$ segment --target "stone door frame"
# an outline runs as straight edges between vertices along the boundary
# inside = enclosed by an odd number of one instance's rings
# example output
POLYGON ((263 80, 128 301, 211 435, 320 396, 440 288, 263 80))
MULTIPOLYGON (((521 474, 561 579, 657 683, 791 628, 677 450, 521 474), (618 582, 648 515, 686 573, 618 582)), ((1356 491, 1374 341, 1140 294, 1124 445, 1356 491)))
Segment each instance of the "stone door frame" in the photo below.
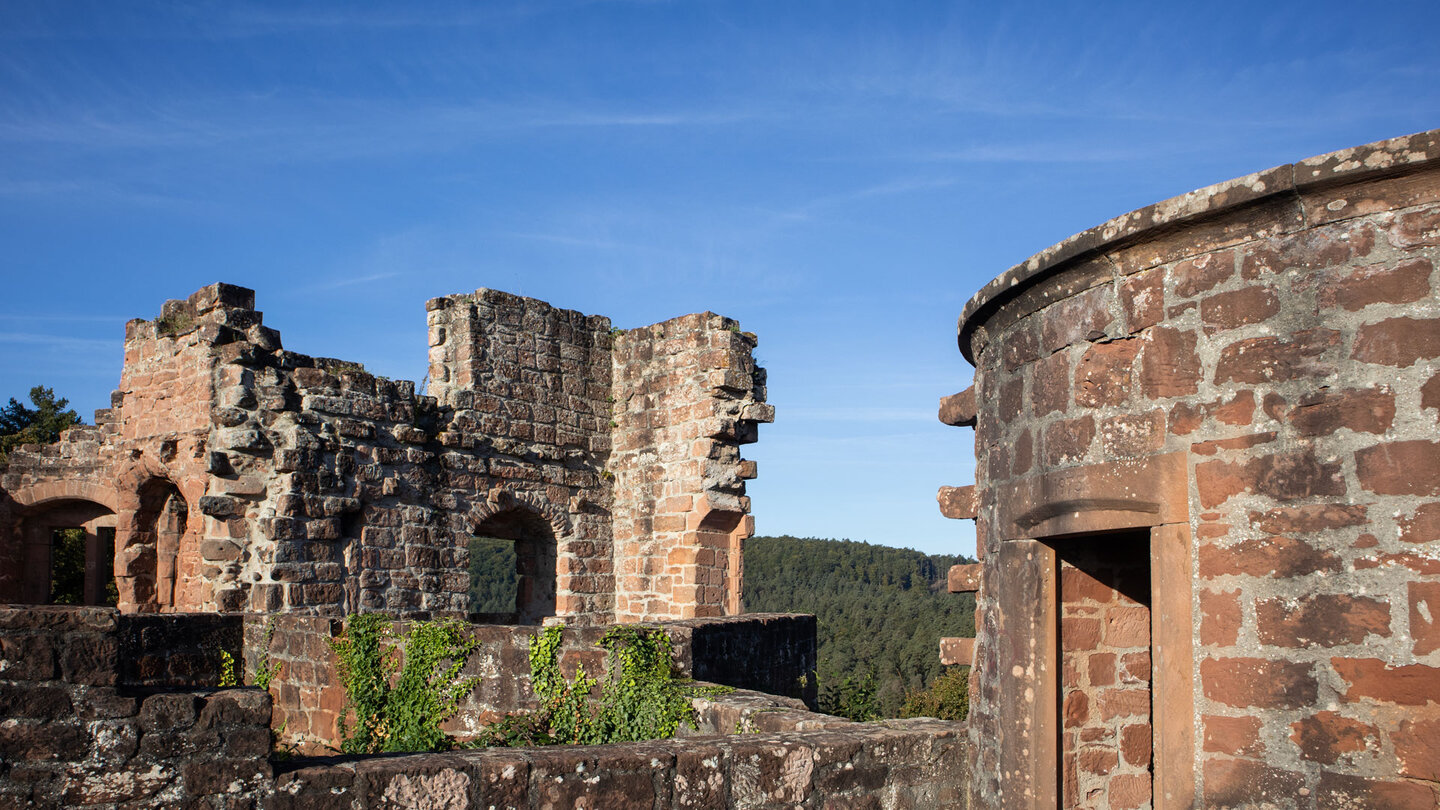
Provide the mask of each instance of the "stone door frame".
POLYGON ((1187 458, 1183 452, 1055 471, 996 488, 996 530, 1002 544, 1014 544, 1033 554, 1038 581, 1034 620, 1033 700, 1031 706, 1030 806, 1036 810, 1052 810, 1060 806, 1061 679, 1057 553, 1046 541, 1062 538, 1073 544, 1119 531, 1148 530, 1150 542, 1151 595, 1153 808, 1157 810, 1188 810, 1195 806, 1195 731, 1192 604, 1194 597, 1187 458))

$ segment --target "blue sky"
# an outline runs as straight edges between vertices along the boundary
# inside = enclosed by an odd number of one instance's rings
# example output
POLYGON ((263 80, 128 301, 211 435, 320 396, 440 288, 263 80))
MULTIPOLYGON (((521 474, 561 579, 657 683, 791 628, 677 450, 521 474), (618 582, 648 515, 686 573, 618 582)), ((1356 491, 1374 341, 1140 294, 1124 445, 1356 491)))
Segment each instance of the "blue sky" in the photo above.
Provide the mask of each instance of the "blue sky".
POLYGON ((2 2, 0 25, 0 400, 45 383, 87 413, 106 404, 119 375, 123 323, 216 280, 248 285, 289 349, 359 361, 383 376, 417 380, 425 373, 424 299, 486 286, 532 296, 633 327, 708 308, 758 333, 778 419, 747 452, 761 470, 751 487, 759 533, 853 538, 947 553, 973 552, 972 525, 939 517, 934 490, 973 481, 971 433, 935 421, 936 400, 969 384, 969 369, 955 348, 955 320, 965 301, 989 279, 1040 249, 1113 216, 1224 179, 1331 150, 1440 126, 1440 3, 1231 3, 677 2, 305 3, 2 2))

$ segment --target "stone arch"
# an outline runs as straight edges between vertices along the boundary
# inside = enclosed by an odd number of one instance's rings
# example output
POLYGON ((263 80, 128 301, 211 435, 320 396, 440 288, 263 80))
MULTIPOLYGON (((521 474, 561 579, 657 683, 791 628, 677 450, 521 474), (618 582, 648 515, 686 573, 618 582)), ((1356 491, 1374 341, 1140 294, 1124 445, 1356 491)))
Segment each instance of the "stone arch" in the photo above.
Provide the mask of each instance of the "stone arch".
POLYGON ((557 615, 557 594, 563 585, 558 572, 559 527, 568 529, 568 520, 558 522, 553 514, 538 508, 526 498, 502 496, 472 508, 466 522, 469 533, 474 536, 514 542, 515 564, 515 624, 539 624, 549 617, 557 615))
POLYGON ((72 479, 49 481, 21 487, 10 493, 11 498, 20 506, 34 508, 55 501, 67 500, 92 502, 104 507, 113 513, 118 511, 118 499, 115 487, 98 482, 72 479))
POLYGON ((7 574, 0 583, 0 598, 20 603, 41 604, 53 602, 67 604, 114 605, 115 541, 116 516, 112 506, 78 495, 102 494, 96 487, 48 487, 41 485, 24 489, 16 502, 23 505, 18 512, 7 574))

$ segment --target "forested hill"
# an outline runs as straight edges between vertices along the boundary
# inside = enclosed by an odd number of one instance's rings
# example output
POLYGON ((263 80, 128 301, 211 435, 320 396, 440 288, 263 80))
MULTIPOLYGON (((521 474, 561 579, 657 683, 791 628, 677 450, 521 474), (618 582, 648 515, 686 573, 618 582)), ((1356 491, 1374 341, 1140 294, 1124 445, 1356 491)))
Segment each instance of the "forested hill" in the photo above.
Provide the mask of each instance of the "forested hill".
POLYGON ((880 716, 896 716, 907 692, 925 689, 940 672, 937 641, 944 636, 973 636, 974 596, 949 594, 945 585, 949 566, 972 561, 960 556, 938 555, 853 541, 781 537, 750 537, 744 551, 744 599, 746 611, 812 613, 817 615, 821 709, 850 716, 866 714, 867 702, 880 716))

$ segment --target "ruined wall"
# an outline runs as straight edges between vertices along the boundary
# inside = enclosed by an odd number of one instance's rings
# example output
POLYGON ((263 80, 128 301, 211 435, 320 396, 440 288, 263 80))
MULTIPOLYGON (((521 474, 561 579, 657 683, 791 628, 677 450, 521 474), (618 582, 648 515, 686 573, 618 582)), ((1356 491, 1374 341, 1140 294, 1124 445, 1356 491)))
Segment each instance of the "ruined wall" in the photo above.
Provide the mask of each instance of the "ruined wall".
MULTIPOLYGON (((195 689, 218 682, 217 622, 168 622, 158 617, 121 616, 114 609, 33 607, 0 609, 0 751, 0 806, 18 808, 152 806, 252 807, 271 790, 269 695, 259 689, 195 689), (202 655, 210 670, 196 673, 197 655, 202 655)), ((231 619, 232 652, 239 653, 239 622, 231 619)))
POLYGON ((773 421, 773 407, 765 404, 765 377, 752 358, 755 336, 740 331, 736 322, 707 312, 625 332, 614 339, 613 451, 605 472, 613 477, 615 497, 614 518, 618 585, 617 616, 621 621, 715 616, 741 613, 742 542, 754 533, 743 480, 755 477, 755 463, 741 460, 739 446, 757 440, 757 423, 773 421))
MULTIPOLYGON (((814 616, 783 614, 753 614, 741 616, 653 623, 670 636, 677 673, 708 682, 795 699, 800 707, 815 705, 816 642, 814 616)), ((249 614, 245 618, 244 668, 252 674, 263 659, 282 667, 270 686, 274 696, 274 728, 283 731, 282 743, 302 753, 319 755, 339 748, 338 721, 346 700, 331 643, 344 630, 341 620, 314 616, 249 614)), ((529 643, 538 631, 533 627, 470 624, 464 634, 478 644, 462 674, 479 678, 475 690, 465 697, 446 729, 462 739, 472 737, 484 726, 515 712, 537 708, 529 677, 529 643)), ((560 665, 568 675, 581 665, 593 676, 605 672, 605 650, 598 644, 610 626, 565 628, 560 647, 560 665)))
POLYGON ((1153 675, 1154 806, 1434 807, 1440 786, 1440 511, 1440 275, 1440 133, 1427 133, 1327 155, 1225 183, 1127 215, 1062 243, 997 278, 967 305, 960 324, 960 349, 976 363, 975 388, 942 404, 944 422, 976 425, 976 488, 944 490, 941 504, 952 517, 976 517, 981 566, 958 577, 962 590, 979 589, 971 712, 975 800, 1008 807, 1053 807, 1058 793, 1084 807, 1151 807, 1152 795, 1120 787, 1142 745, 1126 736, 1145 720, 1123 691, 1153 675), (1114 619, 1115 583, 1091 583, 1100 602, 1066 599, 1067 561, 1081 553, 1098 555, 1102 565, 1148 564, 1151 669, 1129 684, 1095 658, 1138 651, 1136 628, 1114 619), (1058 758, 1075 763, 1074 784, 1056 784, 1058 758), (1140 547, 1116 541, 1139 529, 1140 547))
MULTIPOLYGON (((513 540, 518 557, 516 621, 534 625, 553 615, 584 624, 739 612, 739 544, 751 531, 742 479, 755 474, 737 450, 772 413, 763 400, 763 375, 749 355, 755 341, 715 315, 689 316, 648 330, 654 345, 617 354, 609 320, 490 290, 434 299, 427 304, 434 397, 417 395, 413 383, 376 378, 357 364, 286 351, 245 289, 218 283, 165 305, 160 318, 127 324, 125 366, 111 413, 100 432, 73 431, 57 450, 32 449, 16 454, 3 479, 9 523, 0 527, 0 553, 22 559, 26 519, 34 524, 56 485, 113 511, 117 546, 114 564, 122 609, 145 611, 285 611, 337 617, 358 610, 460 615, 468 611, 467 539, 475 534, 513 540), (613 542, 616 523, 623 527, 623 548, 613 542), (653 476, 676 475, 664 488, 653 476), (617 567, 633 575, 618 583, 617 567)), ((25 580, 45 579, 45 562, 29 561, 25 580)))

